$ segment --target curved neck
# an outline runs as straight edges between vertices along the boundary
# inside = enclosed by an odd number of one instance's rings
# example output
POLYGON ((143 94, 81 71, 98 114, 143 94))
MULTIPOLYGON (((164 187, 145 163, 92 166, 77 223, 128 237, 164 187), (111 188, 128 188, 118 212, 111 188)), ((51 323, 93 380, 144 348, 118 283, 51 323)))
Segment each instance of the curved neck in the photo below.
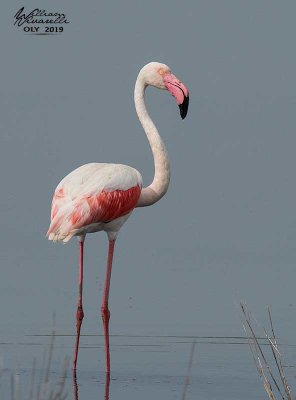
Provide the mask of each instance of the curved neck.
POLYGON ((156 128, 147 111, 144 99, 145 91, 147 85, 142 77, 140 72, 135 85, 134 99, 136 111, 142 126, 147 136, 151 149, 153 155, 155 172, 153 181, 149 186, 142 189, 140 197, 137 204, 137 207, 142 207, 152 205, 164 196, 168 189, 170 178, 170 169, 168 155, 164 144, 156 128))

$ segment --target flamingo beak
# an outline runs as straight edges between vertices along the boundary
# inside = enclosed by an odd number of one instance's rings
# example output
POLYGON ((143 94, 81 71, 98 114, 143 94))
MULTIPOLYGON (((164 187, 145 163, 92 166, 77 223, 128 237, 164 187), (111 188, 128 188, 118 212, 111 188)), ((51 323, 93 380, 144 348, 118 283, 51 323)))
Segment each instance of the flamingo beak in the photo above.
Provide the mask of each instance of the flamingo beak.
POLYGON ((189 103, 189 92, 188 90, 183 83, 172 74, 166 74, 163 79, 164 80, 164 84, 166 88, 172 95, 176 99, 177 103, 179 106, 181 118, 183 119, 186 117, 188 109, 189 103))
POLYGON ((184 100, 182 104, 179 105, 180 113, 182 119, 184 119, 186 116, 188 111, 189 101, 189 91, 187 96, 184 96, 184 100))

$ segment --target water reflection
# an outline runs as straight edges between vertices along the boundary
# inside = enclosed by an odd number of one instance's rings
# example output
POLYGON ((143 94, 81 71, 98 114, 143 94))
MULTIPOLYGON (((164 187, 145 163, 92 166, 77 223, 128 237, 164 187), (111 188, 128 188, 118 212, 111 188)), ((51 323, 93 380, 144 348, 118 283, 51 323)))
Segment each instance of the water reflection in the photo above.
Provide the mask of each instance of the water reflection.
MULTIPOLYGON (((79 400, 78 383, 76 371, 77 370, 73 370, 73 384, 74 396, 74 400, 79 400)), ((104 400, 109 400, 109 396, 110 378, 110 373, 106 373, 105 376, 105 383, 104 396, 104 400)))

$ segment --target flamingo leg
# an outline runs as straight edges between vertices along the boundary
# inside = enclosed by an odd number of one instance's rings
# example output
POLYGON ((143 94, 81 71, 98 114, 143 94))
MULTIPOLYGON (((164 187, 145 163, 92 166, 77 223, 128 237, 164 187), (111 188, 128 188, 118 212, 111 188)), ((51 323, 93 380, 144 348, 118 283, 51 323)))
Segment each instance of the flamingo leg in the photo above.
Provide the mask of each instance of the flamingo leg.
POLYGON ((105 386, 104 399, 105 400, 109 400, 109 396, 110 380, 110 374, 108 371, 106 374, 105 386))
POLYGON ((78 387, 77 378, 76 369, 73 369, 73 376, 72 374, 73 382, 74 396, 74 400, 79 400, 78 387))
POLYGON ((106 365, 106 370, 107 374, 110 373, 110 361, 109 338, 109 326, 110 312, 108 307, 108 303, 110 286, 112 266, 113 255, 114 251, 115 240, 109 240, 109 246, 107 264, 107 268, 106 272, 104 292, 102 305, 101 307, 101 311, 104 328, 105 345, 106 365))
POLYGON ((76 327, 77 331, 76 338, 74 354, 73 366, 73 370, 76 370, 77 361, 79 344, 81 326, 84 315, 82 303, 83 280, 83 259, 84 241, 80 239, 79 244, 79 271, 78 282, 79 286, 78 295, 78 303, 76 315, 76 327))

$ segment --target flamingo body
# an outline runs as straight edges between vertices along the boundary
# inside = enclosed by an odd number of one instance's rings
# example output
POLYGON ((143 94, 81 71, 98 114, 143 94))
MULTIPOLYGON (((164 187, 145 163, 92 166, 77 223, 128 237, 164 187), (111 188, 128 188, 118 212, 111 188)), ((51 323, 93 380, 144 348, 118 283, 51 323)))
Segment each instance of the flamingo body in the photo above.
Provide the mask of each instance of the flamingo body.
POLYGON ((90 163, 79 167, 66 176, 58 185, 53 196, 51 215, 51 223, 47 235, 49 240, 66 242, 70 240, 72 236, 80 236, 84 237, 86 233, 90 233, 104 230, 108 233, 109 237, 113 238, 135 207, 140 196, 142 185, 142 178, 140 173, 135 169, 126 165, 102 163, 90 163))

